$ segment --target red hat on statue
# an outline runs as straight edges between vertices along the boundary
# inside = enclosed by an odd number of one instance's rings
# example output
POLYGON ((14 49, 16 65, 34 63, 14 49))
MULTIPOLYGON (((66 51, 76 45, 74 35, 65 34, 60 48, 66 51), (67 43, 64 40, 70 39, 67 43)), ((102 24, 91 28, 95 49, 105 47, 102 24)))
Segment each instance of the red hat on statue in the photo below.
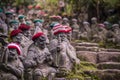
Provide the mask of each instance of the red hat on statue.
POLYGON ((38 3, 35 7, 35 9, 40 9, 41 8, 39 4, 38 3))
POLYGON ((45 35, 42 33, 44 32, 40 32, 36 33, 35 35, 33 35, 32 39, 33 41, 41 36, 45 35))
POLYGON ((16 49, 19 56, 20 55, 22 54, 22 52, 18 44, 14 43, 9 43, 11 44, 8 44, 7 48, 10 49, 16 49))
POLYGON ((50 16, 50 18, 55 19, 62 19, 62 17, 60 16, 52 15, 54 16, 50 16))
POLYGON ((19 30, 13 30, 10 34, 10 36, 11 38, 17 35, 22 32, 22 31, 18 29, 19 30))
POLYGON ((21 24, 19 27, 19 29, 23 31, 24 30, 29 30, 30 28, 31 27, 25 24, 21 24))
POLYGON ((66 33, 68 33, 72 31, 72 28, 68 26, 62 26, 65 27, 66 31, 66 33))
POLYGON ((65 27, 62 26, 62 25, 58 25, 60 26, 53 27, 53 34, 55 35, 61 33, 66 33, 66 31, 65 27))

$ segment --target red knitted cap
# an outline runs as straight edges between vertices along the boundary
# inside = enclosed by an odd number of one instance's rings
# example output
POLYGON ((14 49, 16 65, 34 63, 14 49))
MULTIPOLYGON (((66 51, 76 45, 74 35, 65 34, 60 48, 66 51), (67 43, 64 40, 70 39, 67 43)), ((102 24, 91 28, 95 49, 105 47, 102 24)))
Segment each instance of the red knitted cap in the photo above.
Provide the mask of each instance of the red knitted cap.
POLYGON ((21 24, 19 27, 20 30, 29 30, 30 28, 31 27, 25 24, 21 24))
POLYGON ((33 41, 43 35, 44 35, 43 32, 39 32, 35 34, 32 38, 33 41))
POLYGON ((11 39, 12 37, 17 35, 22 32, 22 31, 18 29, 19 30, 13 30, 10 34, 11 39))

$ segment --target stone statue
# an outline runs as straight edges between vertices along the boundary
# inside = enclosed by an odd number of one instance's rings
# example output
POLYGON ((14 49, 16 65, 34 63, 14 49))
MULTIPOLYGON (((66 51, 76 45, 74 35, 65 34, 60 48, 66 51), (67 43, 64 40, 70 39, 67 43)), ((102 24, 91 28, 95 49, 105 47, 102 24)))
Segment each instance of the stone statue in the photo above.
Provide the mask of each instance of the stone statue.
POLYGON ((24 68, 22 63, 18 57, 18 55, 21 55, 21 51, 19 47, 16 43, 12 43, 8 44, 8 45, 5 52, 4 53, 3 57, 0 64, 0 80, 23 80, 24 68))
POLYGON ((80 27, 80 31, 79 35, 80 39, 84 39, 88 41, 91 39, 91 31, 90 24, 88 22, 84 21, 83 24, 84 25, 80 27))
POLYGON ((68 18, 64 17, 66 18, 63 18, 62 25, 69 26, 70 26, 68 18))
POLYGON ((43 33, 41 32, 37 33, 32 37, 33 42, 34 41, 33 45, 32 43, 28 49, 28 53, 26 58, 24 62, 24 65, 27 71, 26 72, 27 75, 25 75, 30 77, 27 77, 27 80, 41 80, 43 76, 44 77, 48 77, 48 80, 55 80, 53 79, 56 72, 56 70, 57 69, 53 68, 51 64, 53 64, 51 53, 49 51, 46 46, 46 41, 44 40, 46 40, 43 33))
POLYGON ((30 29, 31 27, 25 24, 21 24, 19 27, 20 30, 22 30, 22 35, 23 33, 21 44, 20 42, 23 52, 24 52, 24 56, 28 55, 27 54, 28 47, 34 42, 31 40, 31 36, 32 36, 30 33, 30 29))
POLYGON ((120 46, 120 29, 119 24, 114 24, 113 27, 113 31, 115 36, 114 37, 115 39, 115 43, 119 46, 120 46))
POLYGON ((98 33, 94 35, 92 40, 94 41, 92 42, 105 42, 106 38, 107 30, 105 29, 105 25, 103 24, 98 24, 97 28, 98 26, 98 33))
POLYGON ((51 52, 53 56, 53 58, 55 62, 55 66, 58 67, 58 71, 64 70, 67 71, 71 71, 72 68, 74 63, 79 63, 79 59, 76 57, 76 53, 75 50, 71 45, 67 38, 66 33, 66 29, 63 28, 65 27, 58 27, 57 30, 54 31, 54 35, 57 36, 52 40, 51 40, 49 49, 50 49, 51 52))
POLYGON ((18 19, 20 24, 18 25, 22 24, 26 24, 25 17, 24 15, 18 15, 18 19))
POLYGON ((18 29, 19 23, 17 20, 11 20, 10 22, 10 26, 11 26, 9 30, 10 32, 14 30, 18 29))
POLYGON ((72 25, 71 26, 73 30, 72 36, 74 39, 78 39, 79 29, 79 25, 77 23, 77 19, 72 19, 72 25))
POLYGON ((8 27, 6 23, 5 24, 6 15, 5 17, 4 13, 0 13, 0 33, 5 34, 3 35, 8 35, 8 27))
POLYGON ((34 34, 38 33, 39 32, 43 32, 46 38, 46 43, 48 44, 49 43, 48 34, 48 30, 47 30, 43 27, 43 23, 44 21, 40 19, 35 19, 37 20, 34 20, 35 27, 34 34))
POLYGON ((92 18, 91 19, 91 28, 92 34, 91 32, 92 36, 92 37, 96 36, 97 33, 98 35, 98 24, 97 19, 98 18, 94 17, 92 18))

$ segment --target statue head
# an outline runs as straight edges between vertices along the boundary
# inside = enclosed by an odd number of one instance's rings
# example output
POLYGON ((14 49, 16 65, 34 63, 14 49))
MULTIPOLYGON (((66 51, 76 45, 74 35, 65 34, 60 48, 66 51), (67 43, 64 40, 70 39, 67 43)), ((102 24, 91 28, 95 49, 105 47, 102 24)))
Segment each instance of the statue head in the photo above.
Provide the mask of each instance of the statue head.
POLYGON ((83 26, 90 26, 89 22, 85 21, 83 22, 83 26))
POLYGON ((97 22, 97 18, 96 17, 92 17, 91 20, 91 21, 92 24, 96 24, 97 22))
POLYGON ((42 27, 44 20, 38 19, 36 19, 33 21, 35 25, 36 26, 42 27))
POLYGON ((37 33, 32 37, 32 41, 33 40, 35 45, 41 49, 44 49, 46 46, 46 39, 43 33, 41 32, 37 33))
POLYGON ((118 32, 119 32, 120 28, 119 24, 113 24, 112 27, 115 33, 118 32))
POLYGON ((19 23, 19 22, 15 20, 11 20, 13 21, 10 21, 10 23, 13 29, 18 29, 19 23))
POLYGON ((63 24, 65 24, 69 22, 68 18, 63 18, 63 24))
POLYGON ((6 14, 6 17, 12 19, 13 17, 13 12, 9 11, 8 11, 4 14, 6 14))
POLYGON ((13 42, 20 43, 21 43, 22 39, 22 32, 21 34, 22 31, 18 29, 19 30, 13 30, 10 35, 11 38, 13 42))
POLYGON ((29 37, 30 33, 30 29, 31 27, 25 24, 21 24, 19 27, 20 30, 22 30, 22 34, 27 37, 29 37))
POLYGON ((18 19, 22 24, 25 20, 25 16, 23 15, 19 15, 18 18, 18 19))
POLYGON ((64 33, 60 33, 57 35, 57 39, 62 41, 66 41, 67 37, 68 36, 64 33))
POLYGON ((14 43, 10 43, 10 45, 9 43, 7 47, 8 49, 7 53, 8 55, 8 59, 9 61, 14 60, 16 60, 21 53, 21 50, 18 44, 14 43))
POLYGON ((72 21, 73 24, 76 24, 77 23, 77 19, 73 18, 72 21))
POLYGON ((58 25, 54 27, 53 28, 53 33, 57 38, 58 40, 62 41, 66 40, 67 36, 66 33, 69 32, 69 27, 67 27, 62 25, 58 25))
POLYGON ((98 25, 98 29, 99 31, 103 31, 104 28, 105 30, 105 25, 101 23, 99 24, 98 25))

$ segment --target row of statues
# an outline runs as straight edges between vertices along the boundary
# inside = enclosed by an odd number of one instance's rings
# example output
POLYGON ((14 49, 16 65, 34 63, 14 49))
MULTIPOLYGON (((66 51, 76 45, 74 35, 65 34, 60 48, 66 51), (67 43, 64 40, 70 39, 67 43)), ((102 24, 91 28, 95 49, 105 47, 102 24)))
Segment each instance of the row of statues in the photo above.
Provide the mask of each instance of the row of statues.
MULTIPOLYGON (((72 64, 79 64, 80 62, 81 61, 77 58, 75 49, 74 48, 71 44, 68 38, 69 33, 73 30, 68 26, 65 26, 61 24, 58 22, 53 21, 50 26, 51 28, 50 35, 50 39, 48 38, 48 34, 46 29, 43 28, 43 20, 39 19, 35 19, 33 22, 35 26, 36 27, 32 27, 26 23, 26 21, 24 15, 19 15, 18 18, 19 22, 15 21, 17 20, 12 20, 9 22, 11 26, 12 27, 7 27, 8 31, 9 32, 1 32, 1 35, 3 35, 0 39, 2 41, 0 56, 0 80, 42 80, 43 78, 47 78, 47 80, 54 80, 54 79, 56 76, 56 74, 61 72, 62 71, 66 72, 70 72, 72 69, 74 65, 72 64), (9 40, 10 38, 10 42, 9 40)), ((61 18, 60 16, 53 16, 51 17, 56 19, 61 18)), ((8 14, 11 15, 11 14, 12 13, 8 14)))

